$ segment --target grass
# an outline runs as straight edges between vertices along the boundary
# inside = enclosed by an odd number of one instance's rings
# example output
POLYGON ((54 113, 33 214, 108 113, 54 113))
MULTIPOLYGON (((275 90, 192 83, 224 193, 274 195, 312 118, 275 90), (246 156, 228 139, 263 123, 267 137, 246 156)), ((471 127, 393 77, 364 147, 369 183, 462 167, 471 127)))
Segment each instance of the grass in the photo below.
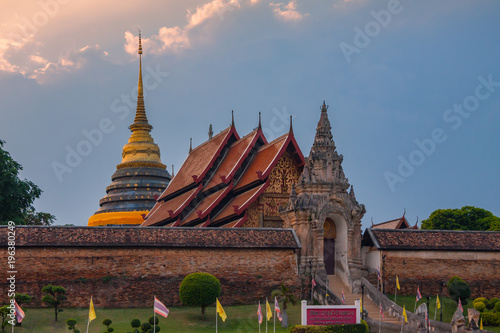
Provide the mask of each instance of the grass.
MULTIPOLYGON (((457 303, 452 299, 444 296, 442 300, 440 297, 440 300, 443 312, 443 322, 447 323, 451 323, 453 315, 457 308, 457 303)), ((416 296, 407 296, 397 295, 397 304, 403 308, 403 304, 407 310, 411 312, 414 312, 416 296)), ((432 297, 429 302, 429 314, 431 319, 435 319, 434 318, 436 312, 436 320, 440 321, 440 315, 441 309, 436 309, 436 297, 432 297)), ((467 304, 463 306, 464 310, 464 315, 468 314, 467 313, 467 309, 473 307, 472 304, 473 299, 469 299, 467 304)), ((500 332, 500 327, 486 327, 485 325, 484 329, 494 332, 500 332)), ((418 307, 421 303, 427 302, 424 296, 416 305, 418 307)), ((394 301, 394 295, 387 295, 388 298, 394 301)))
MULTIPOLYGON (((15 327, 15 333, 39 333, 44 332, 57 333, 70 332, 67 328, 66 321, 73 318, 78 322, 77 327, 82 333, 86 332, 88 308, 76 308, 66 309, 58 315, 58 322, 54 322, 54 310, 50 308, 32 308, 27 311, 21 327, 15 327)), ((160 321, 161 332, 215 332, 215 306, 206 308, 205 320, 201 320, 201 308, 187 307, 169 307, 170 313, 168 318, 159 317, 160 321)), ((133 331, 130 325, 131 320, 136 318, 143 322, 153 315, 153 308, 123 309, 104 309, 96 308, 97 318, 91 322, 89 333, 99 333, 104 332, 105 327, 102 323, 104 319, 110 319, 114 322, 110 325, 115 329, 113 333, 124 333, 133 331)), ((223 333, 235 333, 258 332, 259 328, 257 320, 257 305, 243 305, 239 306, 223 306, 228 318, 223 322, 218 316, 218 332, 223 333)), ((289 306, 287 310, 289 326, 300 324, 300 305, 289 306)), ((276 332, 288 332, 289 329, 282 328, 278 320, 276 326, 276 332)), ((269 333, 273 331, 273 317, 268 324, 269 333)), ((261 326, 261 330, 265 333, 265 321, 261 326)), ((6 326, 6 332, 10 332, 10 326, 6 326)), ((265 305, 263 311, 265 317, 265 305)))

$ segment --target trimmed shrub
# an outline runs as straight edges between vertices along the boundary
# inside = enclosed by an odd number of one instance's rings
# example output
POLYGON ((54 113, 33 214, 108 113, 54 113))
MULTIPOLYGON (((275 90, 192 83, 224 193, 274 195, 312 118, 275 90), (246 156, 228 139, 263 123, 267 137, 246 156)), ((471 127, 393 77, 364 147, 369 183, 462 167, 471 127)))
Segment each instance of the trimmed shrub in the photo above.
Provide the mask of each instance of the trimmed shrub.
POLYGON ((497 313, 500 313, 500 302, 497 302, 494 306, 493 310, 497 313))
POLYGON ((462 306, 463 305, 465 305, 469 302, 467 302, 467 298, 469 298, 471 293, 469 285, 463 280, 459 277, 458 276, 454 276, 448 281, 447 286, 450 296, 457 304, 460 298, 462 306))
POLYGON ((332 325, 327 326, 307 325, 308 326, 302 325, 296 325, 290 328, 290 333, 363 333, 367 332, 365 324, 361 323, 361 324, 337 325, 332 326, 332 325))
POLYGON ((485 303, 481 302, 476 302, 476 300, 473 304, 474 308, 480 312, 483 312, 486 307, 485 303))
POLYGON ((179 292, 181 301, 184 305, 193 306, 201 306, 202 314, 201 319, 204 319, 205 313, 205 308, 215 302, 217 297, 220 295, 221 287, 219 280, 211 274, 205 273, 192 273, 185 277, 181 283, 179 292))
POLYGON ((482 302, 486 304, 487 300, 488 302, 487 298, 481 297, 474 299, 473 304, 477 302, 482 302))
POLYGON ((496 303, 498 303, 500 300, 500 299, 496 298, 491 298, 493 299, 490 299, 486 305, 488 309, 493 309, 496 303))
POLYGON ((484 326, 500 326, 500 313, 482 313, 481 316, 483 323, 484 326))
POLYGON ((365 333, 369 333, 370 331, 369 326, 365 320, 361 320, 361 324, 365 325, 366 328, 365 333))

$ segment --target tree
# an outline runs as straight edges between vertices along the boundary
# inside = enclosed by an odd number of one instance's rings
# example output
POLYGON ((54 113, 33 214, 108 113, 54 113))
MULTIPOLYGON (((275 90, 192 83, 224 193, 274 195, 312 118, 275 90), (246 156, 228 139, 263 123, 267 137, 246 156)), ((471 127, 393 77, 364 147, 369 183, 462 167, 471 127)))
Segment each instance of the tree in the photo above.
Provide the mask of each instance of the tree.
POLYGON ((110 327, 110 326, 112 322, 110 319, 106 319, 103 321, 103 325, 107 326, 106 327, 106 331, 103 333, 109 333, 114 332, 114 328, 110 327))
POLYGON ((288 302, 289 303, 293 305, 295 305, 297 301, 294 295, 290 292, 290 288, 287 287, 282 283, 280 288, 278 289, 273 290, 271 294, 272 298, 277 297, 279 301, 280 299, 282 302, 282 317, 281 326, 284 328, 288 327, 288 319, 286 311, 288 302))
POLYGON ((0 321, 1 319, 0 325, 3 333, 5 332, 5 328, 8 324, 9 323, 8 318, 8 316, 10 312, 8 305, 3 305, 5 306, 0 307, 0 321))
POLYGON ((131 322, 131 326, 134 330, 134 332, 132 333, 139 333, 139 332, 138 328, 141 327, 141 323, 139 319, 133 319, 131 322))
POLYGON ((428 219, 422 221, 422 229, 456 230, 489 230, 492 223, 498 220, 499 218, 493 215, 490 211, 472 206, 465 206, 459 209, 440 209, 436 210, 430 215, 428 219))
POLYGON ((25 179, 23 180, 19 179, 19 172, 24 168, 12 158, 9 153, 3 149, 4 141, 0 139, 0 187, 2 190, 0 193, 0 224, 6 224, 11 220, 18 224, 23 224, 36 223, 44 225, 49 225, 53 223, 55 219, 53 215, 46 213, 36 213, 33 204, 34 200, 40 197, 42 190, 32 182, 25 179))
POLYGON ((76 327, 77 321, 73 319, 68 319, 66 323, 68 326, 68 330, 73 330, 74 332, 77 331, 76 327))
POLYGON ((453 276, 447 283, 447 287, 451 298, 457 302, 458 305, 458 300, 460 299, 462 305, 466 305, 468 303, 467 298, 469 298, 471 293, 469 285, 463 280, 459 277, 457 276, 453 276))
POLYGON ((192 273, 184 278, 180 286, 180 298, 182 303, 189 306, 201 306, 202 315, 201 318, 203 320, 205 316, 205 311, 206 307, 214 303, 220 294, 221 288, 219 280, 212 275, 205 273, 192 273))
POLYGON ((42 297, 42 302, 47 303, 55 308, 55 321, 57 321, 58 313, 63 311, 59 307, 63 301, 67 299, 66 294, 66 288, 59 286, 55 286, 50 284, 43 287, 42 292, 46 295, 42 297))

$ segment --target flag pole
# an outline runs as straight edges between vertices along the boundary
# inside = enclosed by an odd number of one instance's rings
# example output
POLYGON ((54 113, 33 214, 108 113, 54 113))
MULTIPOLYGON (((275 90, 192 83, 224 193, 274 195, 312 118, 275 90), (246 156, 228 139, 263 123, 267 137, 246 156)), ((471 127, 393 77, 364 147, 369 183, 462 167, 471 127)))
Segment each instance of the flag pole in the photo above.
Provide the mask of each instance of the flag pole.
POLYGON ((380 333, 381 331, 381 325, 382 317, 381 304, 380 302, 379 317, 379 328, 378 332, 380 333))
MULTIPOLYGON (((90 311, 89 314, 88 320, 86 333, 88 333, 90 321, 90 311)), ((91 297, 91 303, 92 301, 92 295, 91 297)))
POLYGON ((397 303, 397 287, 396 285, 395 292, 395 298, 394 303, 398 304, 397 303))
POLYGON ((276 323, 276 296, 275 298, 274 317, 274 326, 273 333, 275 333, 276 323))
POLYGON ((267 304, 268 306, 268 300, 266 296, 266 333, 268 333, 268 309, 267 304))
POLYGON ((154 311, 154 316, 153 323, 154 321, 153 333, 155 333, 155 326, 156 322, 155 317, 156 319, 155 314, 155 300, 156 298, 154 294, 154 303, 153 307, 154 311))
MULTIPOLYGON (((261 332, 261 323, 259 320, 259 333, 261 332)), ((261 309, 260 306, 260 299, 259 302, 259 309, 261 309)), ((262 317, 262 312, 261 315, 262 317)), ((261 313, 261 310, 260 311, 261 313)))
POLYGON ((402 314, 401 321, 401 333, 403 333, 404 318, 404 317, 402 314))
MULTIPOLYGON (((218 332, 218 320, 217 316, 218 318, 217 307, 217 302, 216 304, 216 333, 218 332)), ((218 299, 219 298, 216 298, 216 302, 218 299)))

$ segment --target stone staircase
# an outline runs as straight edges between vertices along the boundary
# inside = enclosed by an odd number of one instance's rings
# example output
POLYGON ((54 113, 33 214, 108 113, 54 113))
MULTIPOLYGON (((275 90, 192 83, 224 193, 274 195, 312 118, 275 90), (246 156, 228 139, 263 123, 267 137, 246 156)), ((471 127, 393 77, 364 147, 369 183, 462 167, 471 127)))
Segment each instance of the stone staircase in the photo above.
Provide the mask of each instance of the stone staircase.
MULTIPOLYGON (((340 299, 343 291, 345 296, 346 304, 354 304, 354 300, 361 300, 362 296, 361 294, 352 294, 349 289, 338 276, 332 275, 328 276, 329 289, 333 291, 340 299)), ((380 306, 367 297, 366 293, 364 299, 363 307, 368 313, 368 317, 379 322, 380 318, 380 306)), ((388 312, 384 311, 384 318, 381 322, 385 322, 400 325, 401 321, 396 318, 391 317, 388 312)))

